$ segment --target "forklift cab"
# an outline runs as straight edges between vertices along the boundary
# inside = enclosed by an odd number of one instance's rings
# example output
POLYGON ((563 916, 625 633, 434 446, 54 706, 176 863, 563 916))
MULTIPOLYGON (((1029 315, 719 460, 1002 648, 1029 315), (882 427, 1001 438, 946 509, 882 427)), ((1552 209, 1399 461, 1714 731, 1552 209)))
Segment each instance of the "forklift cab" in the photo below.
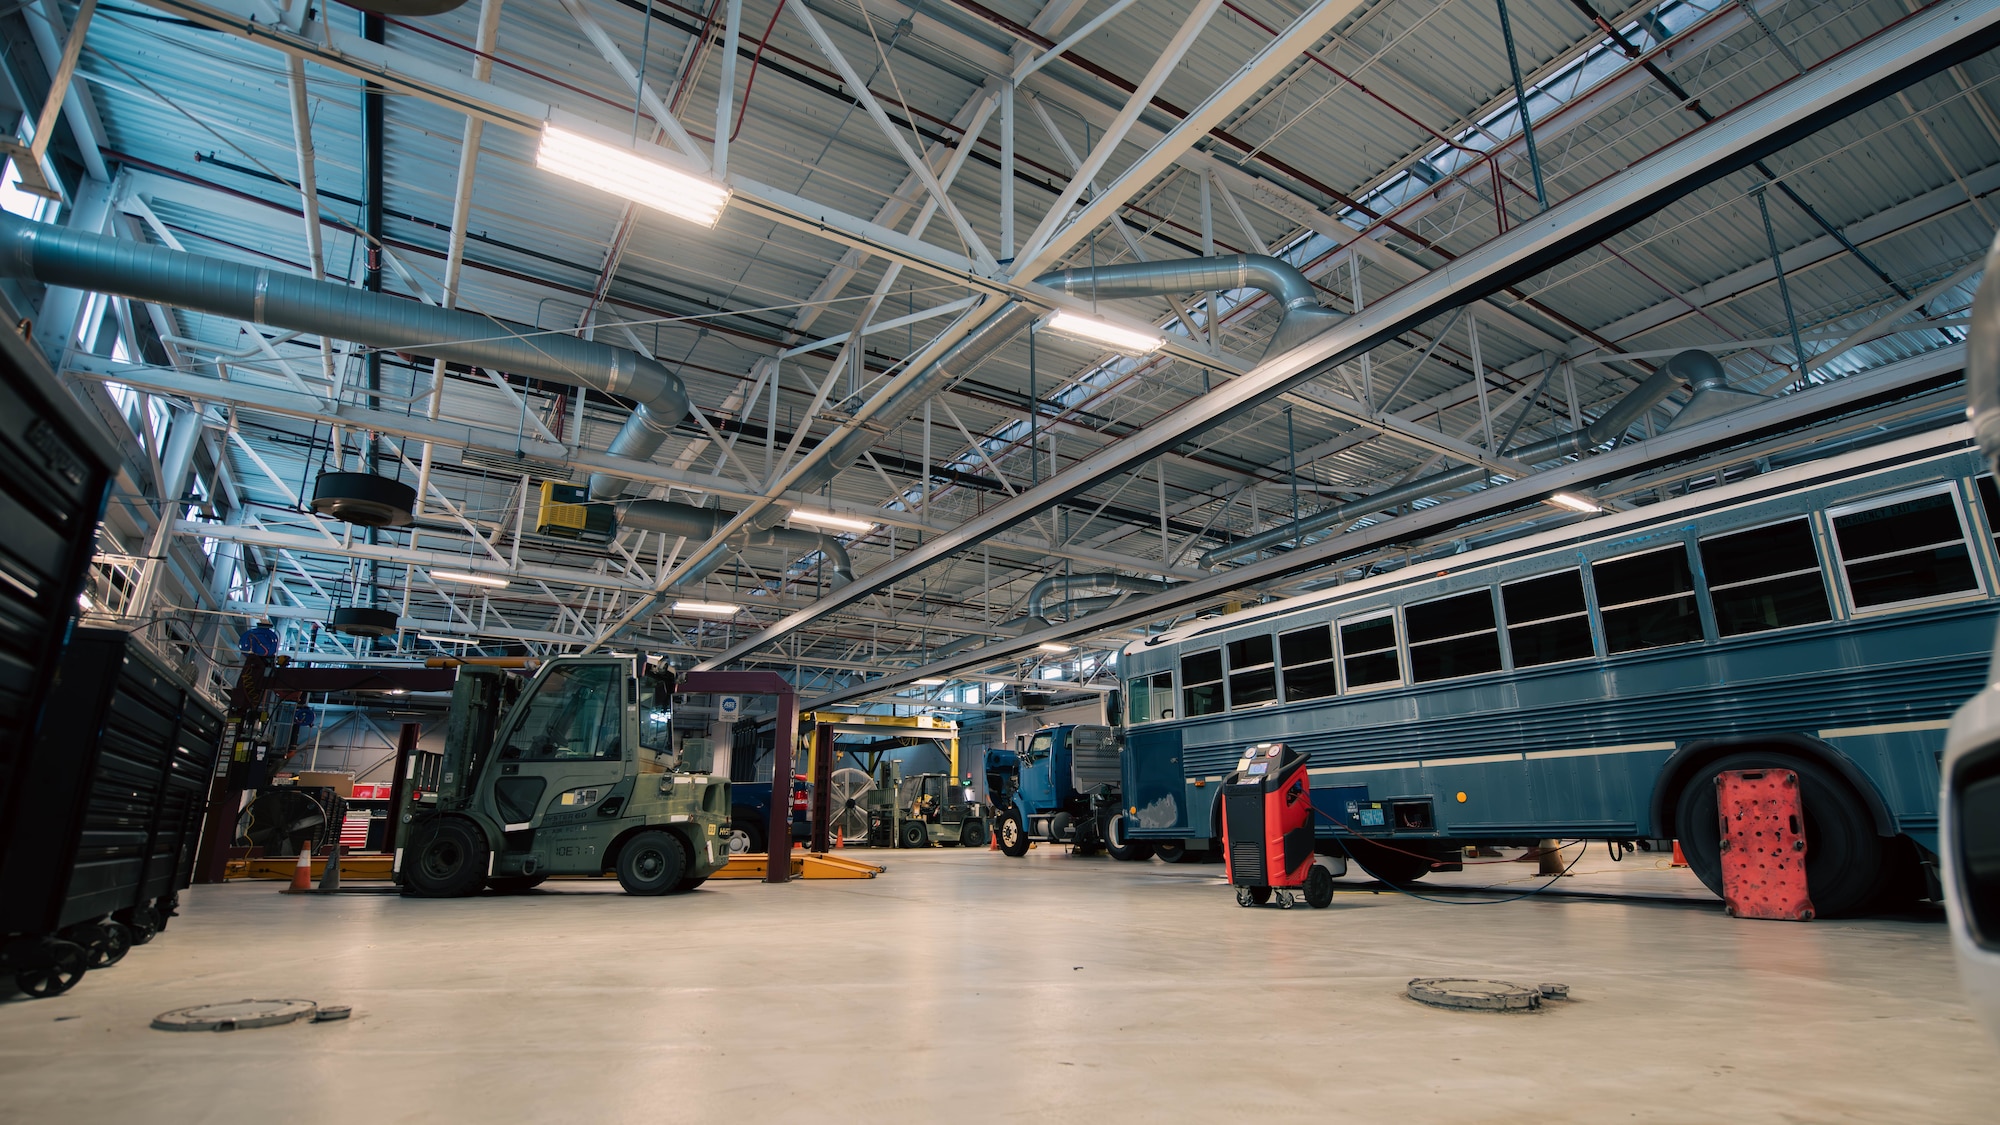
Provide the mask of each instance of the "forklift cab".
POLYGON ((914 831, 908 839, 900 842, 905 846, 921 846, 926 843, 947 845, 984 846, 989 833, 985 807, 974 800, 966 782, 943 773, 930 773, 910 778, 904 783, 909 787, 908 824, 922 826, 921 838, 914 831))
MULTIPOLYGON (((612 657, 557 662, 547 665, 497 735, 497 765, 476 797, 477 806, 510 834, 538 828, 550 817, 595 808, 601 816, 615 816, 626 796, 613 791, 632 787, 625 783, 627 747, 641 743, 636 682, 631 675, 631 660, 612 657)), ((665 765, 651 753, 637 758, 648 772, 665 772, 665 765)))

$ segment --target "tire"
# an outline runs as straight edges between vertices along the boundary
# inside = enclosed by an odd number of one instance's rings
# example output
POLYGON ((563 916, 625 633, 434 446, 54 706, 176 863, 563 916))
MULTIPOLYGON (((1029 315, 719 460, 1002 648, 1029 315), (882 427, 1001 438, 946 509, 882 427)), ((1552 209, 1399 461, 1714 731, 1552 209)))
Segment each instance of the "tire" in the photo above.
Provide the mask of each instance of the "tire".
POLYGON ((1328 870, 1314 862, 1309 869, 1304 887, 1304 897, 1307 904, 1314 909, 1323 909, 1331 905, 1334 892, 1334 881, 1328 870))
POLYGON ((403 893, 415 897, 462 897, 476 893, 484 885, 489 851, 487 841, 472 823, 456 817, 441 817, 421 822, 414 828, 403 875, 403 893))
POLYGON ((1376 880, 1392 885, 1400 885, 1416 881, 1431 871, 1431 862, 1429 858, 1394 849, 1364 838, 1351 836, 1341 840, 1349 854, 1366 873, 1376 880))
POLYGON ((983 821, 967 821, 962 824, 959 845, 968 848, 980 848, 986 846, 989 838, 987 829, 983 821))
POLYGON ((1102 834, 1106 851, 1115 861, 1130 862, 1143 861, 1151 857, 1154 851, 1152 844, 1146 841, 1136 841, 1128 839, 1125 818, 1122 814, 1115 814, 1106 818, 1102 825, 1102 834))
POLYGON ((1880 891, 1884 867, 1884 843, 1876 837, 1872 819, 1866 807, 1836 772, 1811 760, 1785 753, 1752 751, 1728 755, 1701 768, 1685 785, 1676 803, 1676 830, 1691 871, 1715 894, 1722 896, 1719 821, 1714 779, 1724 771, 1748 769, 1788 769, 1798 774, 1807 850, 1805 865, 1809 896, 1817 917, 1834 917, 1866 909, 1880 891))
POLYGON ((760 824, 754 816, 740 814, 733 817, 728 834, 728 849, 731 856, 748 853, 766 853, 767 834, 764 826, 760 824))
POLYGON ((15 976, 16 984, 21 992, 32 997, 43 998, 64 994, 87 972, 89 955, 83 946, 68 941, 50 940, 41 944, 39 951, 46 963, 18 970, 15 976))
POLYGON ((1185 840, 1168 840, 1153 842, 1153 853, 1164 862, 1169 864, 1184 862, 1187 855, 1185 840))
POLYGON ((487 888, 497 894, 518 894, 534 889, 547 879, 546 874, 498 876, 487 880, 487 888))
POLYGON ((617 864, 617 878, 627 894, 648 896, 661 895, 673 891, 686 875, 687 861, 685 849, 677 838, 665 831, 649 830, 633 836, 620 849, 617 864))
POLYGON ((898 845, 904 848, 920 848, 927 847, 929 843, 928 829, 924 821, 905 821, 899 830, 898 845))
POLYGON ((707 877, 690 876, 685 876, 673 888, 674 893, 683 893, 694 890, 707 881, 707 877))
POLYGON ((1017 858, 1024 856, 1030 848, 1031 842, 1018 814, 1010 811, 1002 820, 998 832, 998 836, 1001 850, 1008 856, 1017 858))

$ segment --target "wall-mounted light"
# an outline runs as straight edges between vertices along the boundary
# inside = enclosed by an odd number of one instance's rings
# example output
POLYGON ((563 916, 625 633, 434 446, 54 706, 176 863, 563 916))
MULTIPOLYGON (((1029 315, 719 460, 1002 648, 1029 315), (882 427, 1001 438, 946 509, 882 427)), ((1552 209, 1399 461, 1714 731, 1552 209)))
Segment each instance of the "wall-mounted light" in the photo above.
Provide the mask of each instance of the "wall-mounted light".
POLYGON ((1548 505, 1573 512, 1586 513, 1597 513, 1603 510, 1600 505, 1584 497, 1572 493, 1560 492, 1547 497, 1544 501, 1548 505))
POLYGON ((466 571, 432 568, 428 572, 433 580, 474 585, 493 588, 506 588, 511 584, 509 579, 466 571))
POLYGON ((537 167, 712 229, 730 199, 731 189, 706 177, 642 155, 632 148, 604 142, 546 123, 537 155, 537 167))
POLYGON ((788 515, 789 521, 858 532, 867 532, 873 530, 876 525, 869 521, 811 509, 793 508, 788 515))
POLYGON ((1118 351, 1134 355, 1148 354, 1161 348, 1166 343, 1163 336, 1135 330, 1092 317, 1064 310, 1058 310, 1049 317, 1044 326, 1047 330, 1103 345, 1118 351))

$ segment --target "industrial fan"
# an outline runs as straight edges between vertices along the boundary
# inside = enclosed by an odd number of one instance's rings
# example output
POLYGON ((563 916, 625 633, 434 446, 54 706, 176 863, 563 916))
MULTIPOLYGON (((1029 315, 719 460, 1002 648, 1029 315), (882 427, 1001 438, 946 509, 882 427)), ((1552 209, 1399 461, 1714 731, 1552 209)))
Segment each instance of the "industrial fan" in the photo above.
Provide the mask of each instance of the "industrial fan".
POLYGON ((294 856, 303 848, 318 849, 335 841, 345 817, 345 802, 333 789, 324 787, 276 787, 261 792, 249 807, 241 834, 268 856, 294 856))
POLYGON ((856 768, 849 767, 835 770, 830 777, 830 800, 829 833, 846 841, 865 842, 868 838, 871 825, 871 816, 864 797, 875 789, 874 781, 866 771, 856 768))

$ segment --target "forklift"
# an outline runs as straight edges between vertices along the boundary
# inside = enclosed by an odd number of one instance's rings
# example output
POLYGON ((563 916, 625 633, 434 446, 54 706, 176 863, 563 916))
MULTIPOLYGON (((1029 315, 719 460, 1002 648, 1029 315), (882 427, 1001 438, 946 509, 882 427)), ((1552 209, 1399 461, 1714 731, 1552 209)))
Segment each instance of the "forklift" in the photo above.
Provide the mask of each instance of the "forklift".
POLYGON ((459 668, 448 719, 444 755, 434 792, 405 791, 399 802, 392 878, 407 896, 460 897, 488 889, 504 894, 530 890, 552 875, 615 875, 626 893, 656 895, 692 890, 728 863, 729 779, 682 768, 670 721, 675 674, 632 654, 553 657, 522 687, 518 671, 469 665, 459 668))
POLYGON ((903 847, 920 847, 929 845, 982 847, 987 844, 990 832, 988 807, 972 798, 965 783, 943 773, 925 773, 906 779, 900 793, 909 793, 909 799, 902 812, 897 843, 903 847))

